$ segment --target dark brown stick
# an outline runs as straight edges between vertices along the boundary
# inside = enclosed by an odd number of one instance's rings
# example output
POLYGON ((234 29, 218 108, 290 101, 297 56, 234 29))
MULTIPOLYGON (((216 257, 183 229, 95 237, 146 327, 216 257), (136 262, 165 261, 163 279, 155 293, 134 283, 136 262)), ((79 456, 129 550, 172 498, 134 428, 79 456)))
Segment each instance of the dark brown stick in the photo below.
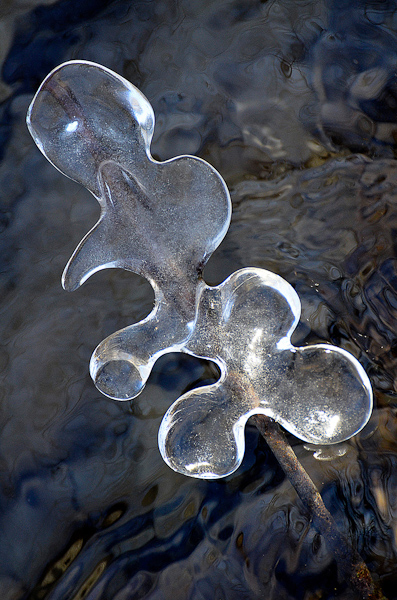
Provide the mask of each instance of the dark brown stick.
POLYGON ((352 547, 347 537, 339 531, 335 522, 325 505, 318 490, 300 463, 279 426, 272 418, 262 415, 257 415, 252 418, 255 424, 271 449, 288 479, 295 489, 299 497, 309 511, 315 528, 324 538, 329 548, 333 553, 341 573, 356 594, 358 598, 365 600, 387 600, 374 582, 366 565, 360 556, 352 547))

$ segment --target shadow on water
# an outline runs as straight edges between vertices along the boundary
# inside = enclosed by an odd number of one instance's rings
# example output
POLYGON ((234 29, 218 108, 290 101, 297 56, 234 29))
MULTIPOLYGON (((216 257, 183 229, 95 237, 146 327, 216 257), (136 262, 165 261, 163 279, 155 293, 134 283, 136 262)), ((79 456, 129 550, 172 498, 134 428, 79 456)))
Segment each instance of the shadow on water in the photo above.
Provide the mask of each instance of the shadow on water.
POLYGON ((220 0, 93 1, 9 0, 0 5, 1 58, 0 105, 0 272, 0 371, 4 380, 0 392, 0 588, 2 600, 258 599, 281 600, 347 599, 353 597, 339 576, 332 556, 255 428, 246 426, 247 451, 242 467, 227 479, 209 483, 177 475, 163 463, 157 448, 157 431, 164 412, 183 391, 218 378, 213 365, 177 354, 160 359, 143 394, 133 403, 118 403, 100 396, 90 380, 87 367, 92 350, 107 334, 146 316, 153 298, 149 285, 137 276, 108 270, 97 275, 72 296, 62 291, 59 281, 62 269, 79 239, 97 219, 97 203, 88 193, 53 169, 35 148, 24 123, 28 103, 44 76, 60 62, 70 59, 96 60, 123 75, 141 88, 153 105, 157 121, 152 153, 161 161, 181 153, 198 154, 219 169, 231 188, 234 210, 230 231, 205 270, 208 283, 217 284, 238 267, 259 266, 280 273, 298 290, 304 310, 294 342, 331 341, 354 353, 370 375, 377 400, 373 418, 361 434, 334 453, 333 460, 289 436, 297 455, 321 491, 324 501, 342 530, 346 531, 389 599, 397 598, 396 563, 397 541, 397 430, 396 407, 397 377, 397 211, 395 150, 397 139, 397 7, 394 1, 220 0))

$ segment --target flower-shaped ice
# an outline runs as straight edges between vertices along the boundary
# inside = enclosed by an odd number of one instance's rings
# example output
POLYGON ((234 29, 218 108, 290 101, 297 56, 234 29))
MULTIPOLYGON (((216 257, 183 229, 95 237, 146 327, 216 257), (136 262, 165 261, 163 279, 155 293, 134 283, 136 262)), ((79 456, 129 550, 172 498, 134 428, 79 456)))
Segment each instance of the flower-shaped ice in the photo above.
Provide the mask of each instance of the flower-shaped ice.
POLYGON ((265 270, 249 268, 238 271, 217 287, 208 287, 200 276, 204 265, 227 231, 231 209, 229 194, 222 178, 207 162, 191 156, 183 156, 164 162, 156 162, 149 154, 155 116, 149 102, 132 84, 100 65, 83 61, 72 61, 57 68, 44 80, 29 109, 28 126, 40 150, 63 173, 87 187, 101 205, 101 218, 76 249, 64 272, 63 286, 73 291, 98 269, 120 267, 143 275, 151 282, 155 293, 154 309, 146 319, 113 334, 99 344, 92 357, 90 370, 97 387, 112 399, 127 400, 136 397, 144 387, 154 363, 163 353, 180 351, 212 360, 220 366, 221 376, 217 383, 189 392, 174 402, 164 417, 159 432, 159 445, 163 458, 173 469, 191 476, 206 478, 224 477, 238 468, 244 453, 244 425, 251 415, 261 413, 270 416, 301 439, 318 444, 331 444, 350 438, 367 423, 372 409, 372 392, 368 378, 358 361, 345 351, 326 344, 294 348, 289 339, 300 317, 300 301, 293 288, 282 278, 265 270))
POLYGON ((351 438, 367 421, 372 409, 371 388, 362 366, 347 352, 331 345, 321 344, 297 348, 289 340, 300 318, 300 301, 294 289, 281 277, 263 269, 246 268, 233 273, 227 280, 217 287, 203 289, 200 296, 196 326, 184 349, 195 355, 211 359, 219 365, 221 372, 220 380, 212 385, 196 389, 182 396, 168 410, 162 422, 159 433, 160 450, 165 461, 177 471, 198 477, 213 478, 225 476, 238 468, 244 455, 244 425, 252 414, 264 414, 273 418, 299 438, 315 444, 330 444, 351 438))
POLYGON ((63 173, 88 188, 99 202, 101 209, 100 219, 75 250, 63 274, 63 286, 69 290, 75 290, 91 275, 100 269, 118 267, 141 274, 149 280, 155 291, 155 308, 145 320, 110 336, 99 345, 92 358, 90 372, 97 386, 104 394, 116 399, 127 400, 136 396, 144 386, 156 359, 165 352, 180 349, 191 333, 196 313, 197 294, 202 286, 201 272, 210 255, 222 240, 229 226, 231 211, 229 194, 224 182, 216 170, 203 160, 190 156, 183 156, 164 162, 157 162, 150 155, 150 144, 154 127, 154 114, 148 101, 132 84, 102 66, 83 61, 71 61, 60 66, 48 75, 40 87, 30 106, 27 119, 29 130, 43 154, 63 173))

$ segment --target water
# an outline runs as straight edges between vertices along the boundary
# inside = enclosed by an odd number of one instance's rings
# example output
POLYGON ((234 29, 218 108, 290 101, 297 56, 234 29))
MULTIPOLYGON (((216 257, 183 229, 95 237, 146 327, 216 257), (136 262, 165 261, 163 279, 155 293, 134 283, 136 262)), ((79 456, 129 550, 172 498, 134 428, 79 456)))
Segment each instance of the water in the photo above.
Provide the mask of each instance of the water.
POLYGON ((184 0, 149 2, 72 0, 31 2, 4 1, 0 7, 1 56, 0 266, 0 369, 3 377, 0 408, 0 591, 4 600, 121 600, 348 599, 353 597, 339 576, 333 559, 267 447, 251 425, 246 429, 247 449, 242 468, 225 480, 206 482, 178 476, 163 463, 157 448, 157 430, 164 412, 179 395, 200 382, 216 380, 214 366, 177 354, 159 361, 144 393, 133 404, 113 402, 99 395, 88 376, 88 362, 93 348, 110 333, 148 314, 153 299, 148 283, 136 276, 109 270, 95 275, 81 290, 69 295, 60 288, 60 274, 75 245, 97 218, 97 203, 89 194, 54 170, 37 151, 23 122, 34 91, 50 69, 67 59, 95 60, 127 77, 147 95, 158 118, 152 153, 161 161, 179 153, 197 153, 221 171, 231 189, 234 207, 232 228, 206 268, 206 282, 216 285, 240 266, 266 267, 286 278, 297 289, 303 304, 302 320, 293 341, 302 344, 325 339, 352 352, 366 368, 374 387, 377 405, 369 426, 330 460, 319 460, 296 439, 289 437, 299 458, 321 491, 327 507, 352 540, 390 600, 396 596, 397 517, 397 425, 396 414, 397 364, 396 313, 397 309, 396 192, 397 87, 396 72, 397 3, 393 2, 184 0))

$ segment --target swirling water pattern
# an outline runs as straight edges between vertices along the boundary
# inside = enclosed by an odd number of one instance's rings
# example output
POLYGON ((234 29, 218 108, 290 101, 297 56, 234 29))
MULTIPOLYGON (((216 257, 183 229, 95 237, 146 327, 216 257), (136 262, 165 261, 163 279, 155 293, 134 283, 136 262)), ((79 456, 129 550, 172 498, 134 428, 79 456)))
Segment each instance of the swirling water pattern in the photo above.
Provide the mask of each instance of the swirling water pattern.
POLYGON ((275 599, 351 598, 344 582, 339 580, 334 560, 266 446, 251 425, 246 429, 247 451, 242 467, 226 480, 211 483, 178 476, 164 465, 157 449, 157 430, 163 414, 177 397, 194 386, 218 378, 214 366, 178 354, 159 361, 144 393, 134 404, 115 403, 100 396, 91 383, 86 367, 93 348, 109 333, 145 316, 151 308, 152 296, 146 282, 135 276, 111 271, 100 273, 72 296, 63 292, 58 281, 64 265, 83 233, 97 220, 97 205, 86 192, 57 173, 35 150, 24 124, 26 110, 40 81, 59 62, 71 59, 95 60, 124 75, 142 90, 153 105, 157 119, 153 152, 160 161, 184 152, 200 155, 216 167, 231 186, 234 209, 231 229, 206 268, 206 281, 216 285, 239 267, 256 266, 278 272, 294 286, 302 300, 303 316, 293 341, 298 345, 325 339, 354 353, 370 375, 378 402, 370 425, 330 461, 318 461, 303 444, 290 437, 299 458, 321 491, 326 504, 341 528, 347 531, 389 599, 397 598, 395 569, 397 548, 396 443, 397 346, 395 321, 397 306, 396 217, 396 58, 397 12, 395 2, 291 1, 186 0, 17 2, 0 6, 2 79, 0 83, 1 278, 0 367, 2 378, 0 412, 0 591, 4 600, 73 599, 275 599))

